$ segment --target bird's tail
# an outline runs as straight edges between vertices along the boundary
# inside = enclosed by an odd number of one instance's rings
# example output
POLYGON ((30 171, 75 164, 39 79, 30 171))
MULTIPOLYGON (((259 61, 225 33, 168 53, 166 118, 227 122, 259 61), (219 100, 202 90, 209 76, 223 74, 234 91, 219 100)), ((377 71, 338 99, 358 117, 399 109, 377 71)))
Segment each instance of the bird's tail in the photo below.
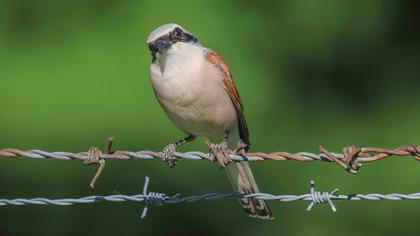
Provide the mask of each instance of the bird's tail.
MULTIPOLYGON (((255 181, 251 170, 249 166, 248 162, 233 162, 228 165, 225 169, 230 181, 234 187, 235 191, 242 192, 247 194, 258 193, 259 191, 258 187, 255 181)), ((251 198, 243 198, 239 200, 242 205, 244 210, 248 216, 263 219, 273 219, 272 213, 266 202, 262 200, 251 198)))

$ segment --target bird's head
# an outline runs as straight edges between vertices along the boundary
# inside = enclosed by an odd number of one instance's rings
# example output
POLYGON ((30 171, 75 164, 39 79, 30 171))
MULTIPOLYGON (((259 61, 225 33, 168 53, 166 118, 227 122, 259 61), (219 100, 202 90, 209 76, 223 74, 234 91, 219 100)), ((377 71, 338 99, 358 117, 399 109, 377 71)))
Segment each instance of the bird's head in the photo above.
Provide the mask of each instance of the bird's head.
POLYGON ((197 40, 191 33, 181 26, 177 24, 173 23, 169 23, 158 27, 150 33, 146 41, 151 52, 154 62, 156 57, 163 53, 167 51, 173 46, 179 44, 192 42, 196 44, 197 40))

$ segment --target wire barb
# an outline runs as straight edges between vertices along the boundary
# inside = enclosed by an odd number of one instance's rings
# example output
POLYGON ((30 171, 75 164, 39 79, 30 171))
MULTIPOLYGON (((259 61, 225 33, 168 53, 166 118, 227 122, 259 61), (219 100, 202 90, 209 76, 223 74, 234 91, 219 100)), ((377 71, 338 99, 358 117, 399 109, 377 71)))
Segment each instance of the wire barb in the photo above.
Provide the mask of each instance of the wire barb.
POLYGON ((164 201, 167 199, 165 194, 163 193, 149 192, 148 189, 150 179, 146 175, 143 189, 143 198, 145 206, 144 207, 141 215, 141 219, 143 219, 146 217, 149 207, 155 206, 159 206, 163 205, 164 201))
MULTIPOLYGON (((99 167, 96 173, 92 179, 89 186, 93 189, 95 188, 96 184, 96 183, 102 174, 103 171, 105 167, 106 162, 105 159, 101 159, 102 154, 99 148, 95 147, 91 147, 88 152, 86 159, 83 163, 85 165, 99 164, 99 167)), ((107 145, 105 150, 107 155, 108 154, 113 154, 112 147, 114 137, 109 137, 107 140, 107 145)))
POLYGON ((336 197, 339 190, 338 188, 334 189, 331 193, 325 192, 322 193, 318 191, 315 191, 315 184, 313 180, 311 180, 310 183, 310 190, 311 202, 307 208, 306 211, 311 211, 311 210, 315 204, 324 203, 328 202, 329 205, 334 213, 338 210, 336 208, 334 205, 331 200, 330 196, 336 197))

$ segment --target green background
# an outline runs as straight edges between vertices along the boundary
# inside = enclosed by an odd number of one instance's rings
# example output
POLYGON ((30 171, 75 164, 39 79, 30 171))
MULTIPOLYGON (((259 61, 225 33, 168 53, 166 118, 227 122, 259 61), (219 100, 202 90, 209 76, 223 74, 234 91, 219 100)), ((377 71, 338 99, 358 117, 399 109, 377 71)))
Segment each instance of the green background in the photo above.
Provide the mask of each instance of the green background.
MULTIPOLYGON (((242 96, 254 151, 318 152, 319 144, 331 151, 339 151, 346 145, 375 146, 391 148, 418 142, 420 125, 419 94, 420 30, 419 2, 415 0, 387 1, 374 0, 362 1, 295 0, 279 1, 115 1, 88 0, 60 1, 2 0, 0 4, 0 148, 39 149, 51 151, 86 151, 91 146, 104 147, 107 137, 115 136, 115 149, 136 150, 158 150, 184 135, 171 124, 154 98, 149 79, 150 54, 145 43, 148 33, 161 24, 175 21, 188 29, 206 46, 219 52, 228 62, 242 96)), ((335 203, 338 212, 333 214, 327 205, 318 205, 309 213, 305 211, 308 202, 281 203, 270 202, 276 220, 264 221, 247 218, 234 199, 165 206, 151 209, 146 220, 139 220, 142 203, 102 203, 70 206, 8 206, 0 208, 0 235, 257 235, 328 235, 414 235, 418 233, 419 201, 344 201, 335 203)), ((180 192, 185 194, 232 191, 227 179, 217 165, 204 161, 182 161, 172 170, 158 160, 107 161, 106 169, 95 190, 90 189, 88 183, 98 167, 85 167, 78 161, 39 160, 23 158, 0 158, 0 198, 38 197, 61 198, 113 193, 134 194, 141 192, 144 176, 151 176, 151 190, 172 194, 180 192)), ((336 165, 318 162, 302 163, 290 161, 252 163, 254 174, 262 191, 277 194, 300 194, 309 192, 309 180, 314 179, 320 191, 329 191, 338 187, 342 193, 408 193, 420 191, 419 174, 420 164, 408 157, 394 158, 364 165, 359 174, 351 175, 336 165)), ((200 139, 180 150, 207 150, 200 139)))

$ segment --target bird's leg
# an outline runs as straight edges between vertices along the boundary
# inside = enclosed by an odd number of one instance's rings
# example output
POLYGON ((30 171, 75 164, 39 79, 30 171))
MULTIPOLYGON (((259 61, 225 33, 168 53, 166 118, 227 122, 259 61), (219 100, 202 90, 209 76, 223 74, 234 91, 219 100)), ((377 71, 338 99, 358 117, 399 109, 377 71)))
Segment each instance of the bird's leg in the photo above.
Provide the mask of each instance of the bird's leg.
POLYGON ((163 149, 162 154, 162 160, 167 163, 169 167, 173 168, 176 164, 177 158, 175 158, 174 154, 176 150, 177 147, 192 141, 197 137, 195 136, 190 134, 188 137, 179 140, 174 143, 172 143, 168 145, 163 149))
POLYGON ((247 151, 247 150, 249 147, 249 145, 244 143, 240 143, 234 150, 231 151, 235 154, 244 155, 247 151))
POLYGON ((222 168, 226 167, 231 161, 229 157, 228 140, 228 132, 225 132, 225 134, 222 142, 217 144, 213 143, 210 143, 206 142, 206 143, 210 150, 211 155, 216 158, 218 162, 221 167, 222 168))

